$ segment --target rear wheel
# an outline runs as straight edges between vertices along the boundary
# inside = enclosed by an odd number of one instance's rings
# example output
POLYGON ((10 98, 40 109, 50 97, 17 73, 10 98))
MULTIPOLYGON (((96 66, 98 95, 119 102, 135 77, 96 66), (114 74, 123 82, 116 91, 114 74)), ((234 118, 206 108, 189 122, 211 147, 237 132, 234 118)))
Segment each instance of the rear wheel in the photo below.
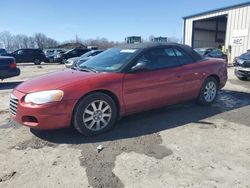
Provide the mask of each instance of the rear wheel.
POLYGON ((198 99, 200 104, 203 105, 208 105, 212 104, 215 100, 217 95, 218 89, 218 82, 214 77, 210 77, 206 79, 202 87, 199 95, 199 99, 198 99))
POLYGON ((116 121, 117 117, 117 107, 114 101, 110 96, 100 92, 98 92, 89 95, 85 97, 79 102, 74 111, 73 118, 73 124, 77 131, 86 136, 89 136, 99 134, 105 132, 113 127, 116 121))
POLYGON ((35 59, 34 62, 35 65, 40 65, 41 63, 42 62, 38 59, 35 59))

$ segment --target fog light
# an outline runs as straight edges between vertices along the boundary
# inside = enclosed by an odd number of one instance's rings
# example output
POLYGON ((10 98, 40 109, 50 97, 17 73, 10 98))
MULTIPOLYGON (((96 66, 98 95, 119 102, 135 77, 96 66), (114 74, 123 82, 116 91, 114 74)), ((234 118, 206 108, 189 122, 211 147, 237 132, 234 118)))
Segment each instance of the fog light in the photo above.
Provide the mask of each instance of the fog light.
POLYGON ((38 123, 37 117, 36 119, 34 116, 23 116, 22 118, 22 122, 25 123, 38 123))

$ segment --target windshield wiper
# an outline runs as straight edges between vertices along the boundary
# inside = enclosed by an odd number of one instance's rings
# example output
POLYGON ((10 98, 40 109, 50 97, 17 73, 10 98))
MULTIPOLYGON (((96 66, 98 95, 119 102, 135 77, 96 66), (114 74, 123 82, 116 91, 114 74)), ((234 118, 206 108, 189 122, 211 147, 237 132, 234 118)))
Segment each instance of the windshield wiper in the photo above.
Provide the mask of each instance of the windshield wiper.
POLYGON ((91 67, 83 66, 79 67, 78 66, 77 70, 82 71, 93 72, 97 73, 98 71, 91 67))

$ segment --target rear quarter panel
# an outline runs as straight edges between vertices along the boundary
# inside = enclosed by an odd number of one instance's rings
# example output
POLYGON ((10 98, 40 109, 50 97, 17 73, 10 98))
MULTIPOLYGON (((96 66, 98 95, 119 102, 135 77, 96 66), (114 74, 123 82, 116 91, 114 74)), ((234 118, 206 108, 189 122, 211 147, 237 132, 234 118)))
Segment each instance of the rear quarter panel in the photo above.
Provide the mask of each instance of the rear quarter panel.
POLYGON ((210 76, 217 76, 219 80, 219 89, 223 88, 225 85, 228 77, 227 70, 227 64, 226 60, 214 58, 209 58, 211 59, 206 59, 202 62, 201 62, 203 66, 203 72, 202 83, 204 82, 206 78, 208 78, 210 76))

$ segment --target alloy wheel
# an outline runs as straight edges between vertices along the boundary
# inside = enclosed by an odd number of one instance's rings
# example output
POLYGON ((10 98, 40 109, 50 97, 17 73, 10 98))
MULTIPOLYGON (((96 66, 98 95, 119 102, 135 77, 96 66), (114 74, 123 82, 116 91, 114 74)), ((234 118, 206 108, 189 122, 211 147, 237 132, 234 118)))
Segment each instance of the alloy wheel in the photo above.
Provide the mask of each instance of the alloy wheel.
POLYGON ((204 92, 204 97, 207 103, 208 102, 212 102, 216 96, 217 90, 216 82, 215 84, 213 81, 210 81, 206 84, 204 92))
POLYGON ((109 104, 106 102, 102 100, 98 100, 91 102, 85 109, 83 113, 83 121, 86 128, 93 131, 99 131, 105 128, 109 123, 111 119, 112 114, 112 110, 109 104))

